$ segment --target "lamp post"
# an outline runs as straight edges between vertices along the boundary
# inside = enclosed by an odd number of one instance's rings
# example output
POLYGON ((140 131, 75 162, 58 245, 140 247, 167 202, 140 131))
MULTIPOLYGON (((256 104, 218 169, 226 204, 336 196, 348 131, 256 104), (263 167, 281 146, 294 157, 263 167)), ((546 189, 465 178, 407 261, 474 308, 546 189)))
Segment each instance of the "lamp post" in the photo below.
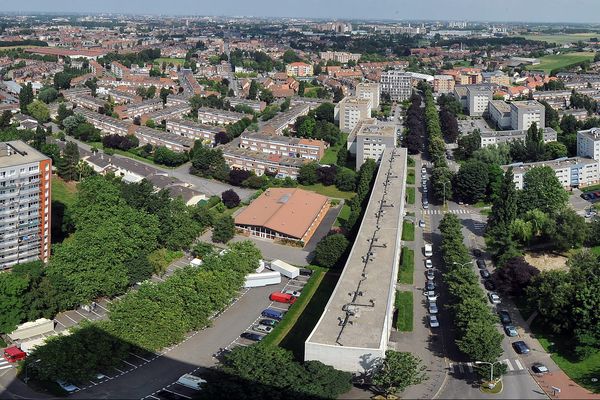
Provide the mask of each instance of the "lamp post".
POLYGON ((443 183, 442 181, 443 189, 443 205, 445 208, 446 204, 446 199, 445 195, 446 191, 446 184, 451 183, 448 181, 444 181, 443 183))
MULTIPOLYGON (((467 265, 472 265, 472 261, 470 261, 463 263, 453 262, 453 265, 457 265, 463 267, 467 265)), ((477 362, 476 363, 477 365, 477 362)))
MULTIPOLYGON (((28 371, 30 364, 26 364, 25 365, 25 373, 24 382, 27 383, 29 379, 28 375, 28 371)), ((40 362, 41 360, 42 359, 38 359, 34 361, 31 364, 35 364, 40 362)))
MULTIPOLYGON (((475 365, 479 365, 483 364, 490 365, 491 369, 490 374, 490 382, 493 382, 493 373, 494 365, 497 363, 502 363, 502 361, 496 361, 492 363, 488 362, 479 361, 475 361, 475 365)), ((495 387, 495 384, 494 385, 495 387)))

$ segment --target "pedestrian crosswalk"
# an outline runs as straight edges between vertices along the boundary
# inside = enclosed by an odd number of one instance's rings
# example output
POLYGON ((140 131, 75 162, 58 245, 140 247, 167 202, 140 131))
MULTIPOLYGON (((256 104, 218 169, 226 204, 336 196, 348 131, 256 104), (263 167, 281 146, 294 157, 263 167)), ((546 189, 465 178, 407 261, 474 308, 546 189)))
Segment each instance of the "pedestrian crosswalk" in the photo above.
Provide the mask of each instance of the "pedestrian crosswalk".
POLYGON ((10 363, 4 359, 0 359, 0 370, 8 369, 13 367, 13 364, 10 363))
MULTIPOLYGON (((475 373, 474 368, 474 364, 470 362, 463 363, 463 362, 449 364, 450 372, 455 376, 462 376, 475 373)), ((525 369, 525 368, 519 359, 505 359, 501 361, 507 366, 507 372, 517 372, 525 369)))
POLYGON ((458 214, 471 214, 471 211, 470 211, 466 209, 451 209, 447 211, 436 209, 427 209, 422 212, 426 215, 437 215, 449 213, 458 214))

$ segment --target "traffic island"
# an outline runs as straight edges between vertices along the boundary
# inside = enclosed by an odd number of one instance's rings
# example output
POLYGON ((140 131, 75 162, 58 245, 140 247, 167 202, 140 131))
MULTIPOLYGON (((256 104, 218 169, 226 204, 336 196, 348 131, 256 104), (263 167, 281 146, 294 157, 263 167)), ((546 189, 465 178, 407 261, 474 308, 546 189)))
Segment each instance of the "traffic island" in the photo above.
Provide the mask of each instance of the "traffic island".
POLYGON ((485 381, 481 384, 480 389, 483 393, 492 394, 498 394, 502 392, 503 388, 503 383, 500 379, 500 381, 496 382, 485 381))

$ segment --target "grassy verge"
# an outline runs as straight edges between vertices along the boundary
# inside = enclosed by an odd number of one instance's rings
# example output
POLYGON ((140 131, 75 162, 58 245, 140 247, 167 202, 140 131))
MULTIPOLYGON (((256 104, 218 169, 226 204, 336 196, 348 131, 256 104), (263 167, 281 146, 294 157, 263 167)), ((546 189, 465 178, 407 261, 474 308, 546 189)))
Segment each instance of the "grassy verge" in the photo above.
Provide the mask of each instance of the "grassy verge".
POLYGON ((598 371, 600 371, 600 352, 594 354, 583 360, 579 361, 572 352, 569 346, 572 342, 571 338, 561 336, 550 333, 550 331, 541 325, 538 317, 531 325, 531 329, 534 334, 546 352, 551 353, 551 357, 561 369, 564 372, 572 379, 580 385, 596 393, 600 393, 600 381, 593 382, 592 379, 598 377, 598 371))
POLYGON ((413 329, 413 293, 408 291, 402 291, 396 293, 395 303, 396 311, 397 312, 396 317, 395 326, 398 331, 407 332, 411 332, 413 329))
POLYGON ((321 164, 337 164, 337 156, 339 151, 341 147, 346 145, 348 134, 343 133, 341 139, 339 143, 326 149, 324 155, 320 161, 321 164))
POLYGON ((343 192, 338 189, 333 185, 329 186, 325 186, 319 182, 318 184, 308 185, 299 185, 298 187, 302 189, 312 191, 329 197, 346 199, 347 200, 355 196, 355 192, 343 192))
POLYGON ((338 227, 342 226, 345 221, 349 218, 351 211, 350 207, 346 204, 344 204, 341 209, 339 214, 334 223, 334 226, 338 227))
POLYGON ((76 200, 77 196, 77 191, 76 182, 66 182, 59 177, 53 174, 51 181, 52 199, 60 202, 68 206, 72 206, 76 200))
POLYGON ((403 221, 402 240, 405 241, 413 241, 415 236, 415 230, 414 225, 412 222, 408 221, 403 221))
POLYGON ((407 247, 402 247, 401 252, 401 256, 400 265, 398 273, 398 282, 401 284, 413 284, 414 268, 414 250, 407 247))
MULTIPOLYGON (((304 343, 321 316, 325 307, 338 280, 339 276, 337 272, 326 271, 321 271, 321 278, 318 283, 315 280, 313 293, 302 300, 302 296, 306 295, 307 286, 304 287, 303 294, 298 301, 304 301, 306 302, 300 311, 299 309, 295 315, 285 317, 291 321, 293 318, 293 323, 289 322, 290 326, 285 330, 285 334, 281 334, 281 338, 272 339, 276 344, 278 343, 282 347, 292 351, 298 360, 303 360, 304 354, 304 343)), ((295 307, 302 304, 294 303, 295 307)), ((270 336, 277 332, 274 331, 270 336)))
POLYGON ((414 185, 415 183, 415 169, 413 168, 409 168, 408 170, 407 179, 406 183, 410 185, 414 185))
POLYGON ((409 156, 407 160, 407 163, 408 167, 415 167, 416 163, 414 159, 415 158, 413 158, 409 156))
POLYGON ((410 204, 415 204, 415 200, 416 196, 415 187, 408 187, 406 188, 407 194, 407 203, 410 204))
POLYGON ((583 193, 590 192, 600 190, 600 184, 596 185, 594 185, 586 187, 581 189, 583 193))

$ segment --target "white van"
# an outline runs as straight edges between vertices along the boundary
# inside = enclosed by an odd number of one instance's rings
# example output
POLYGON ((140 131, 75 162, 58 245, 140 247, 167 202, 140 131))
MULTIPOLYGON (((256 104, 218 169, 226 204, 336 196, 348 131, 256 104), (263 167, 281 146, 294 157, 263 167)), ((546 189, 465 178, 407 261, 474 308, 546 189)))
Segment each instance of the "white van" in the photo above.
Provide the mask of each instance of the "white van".
POLYGON ((431 244, 425 244, 424 249, 424 255, 427 257, 431 257, 433 255, 432 246, 431 244))
POLYGON ((201 390, 202 388, 202 384, 208 383, 207 382, 207 381, 201 378, 191 374, 183 374, 177 381, 178 384, 197 390, 201 390))

